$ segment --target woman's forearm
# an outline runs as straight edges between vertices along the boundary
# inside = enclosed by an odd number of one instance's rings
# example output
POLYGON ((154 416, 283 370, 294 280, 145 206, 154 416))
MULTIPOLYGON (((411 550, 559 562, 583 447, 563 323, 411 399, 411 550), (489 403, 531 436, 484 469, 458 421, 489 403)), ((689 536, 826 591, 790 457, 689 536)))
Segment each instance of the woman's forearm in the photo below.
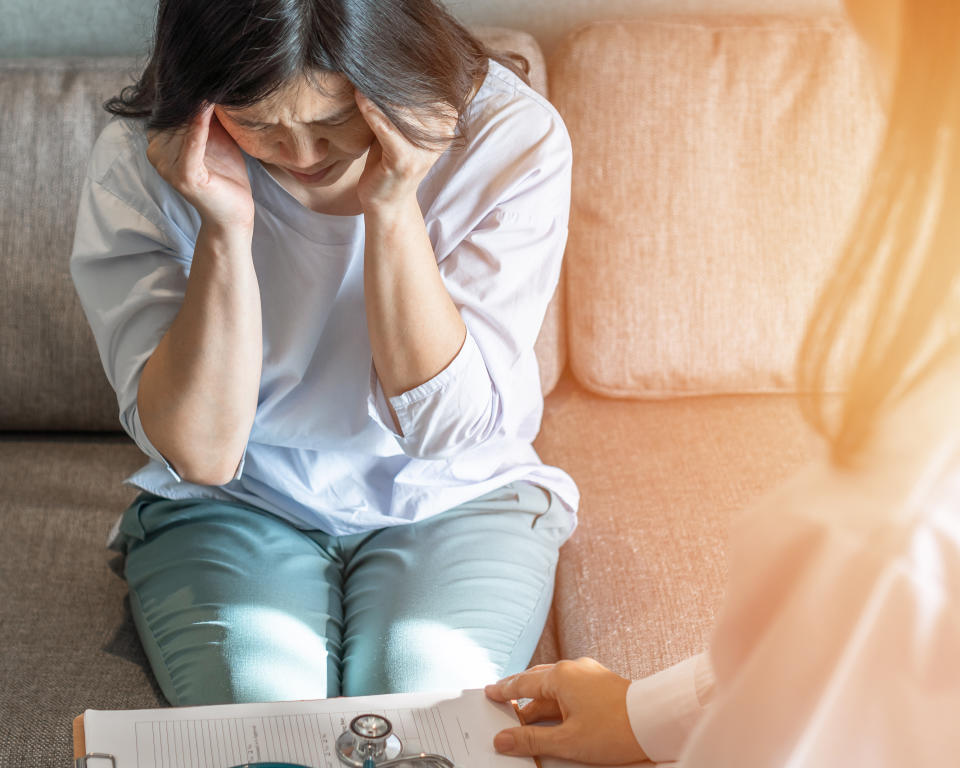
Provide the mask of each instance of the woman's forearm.
POLYGON ((425 383, 446 368, 458 354, 466 337, 465 325, 441 278, 435 257, 416 198, 412 196, 397 205, 366 211, 364 286, 368 328, 376 371, 385 394, 392 397, 425 383))
POLYGON ((200 227, 187 288, 181 309, 144 368, 138 388, 138 406, 141 422, 149 440, 184 479, 198 484, 219 485, 230 481, 238 466, 255 417, 262 362, 262 325, 259 288, 251 257, 251 234, 241 229, 217 230, 200 227))

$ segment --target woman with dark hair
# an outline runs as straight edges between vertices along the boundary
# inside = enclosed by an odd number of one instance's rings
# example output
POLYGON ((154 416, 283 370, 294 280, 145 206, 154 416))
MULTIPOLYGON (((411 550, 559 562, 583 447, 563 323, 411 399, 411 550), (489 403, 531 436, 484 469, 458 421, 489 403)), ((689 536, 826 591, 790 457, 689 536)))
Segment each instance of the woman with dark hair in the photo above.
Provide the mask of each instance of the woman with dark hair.
POLYGON ((116 116, 96 142, 83 192, 70 267, 118 402, 121 424, 151 461, 128 480, 144 491, 118 521, 111 543, 123 552, 134 620, 161 689, 172 704, 304 698, 478 685, 527 665, 550 607, 558 548, 572 530, 579 495, 565 472, 542 464, 531 446, 543 411, 534 343, 559 274, 569 206, 570 146, 563 124, 549 103, 530 89, 513 60, 495 56, 432 0, 161 0, 153 53, 139 81, 105 105, 116 116))

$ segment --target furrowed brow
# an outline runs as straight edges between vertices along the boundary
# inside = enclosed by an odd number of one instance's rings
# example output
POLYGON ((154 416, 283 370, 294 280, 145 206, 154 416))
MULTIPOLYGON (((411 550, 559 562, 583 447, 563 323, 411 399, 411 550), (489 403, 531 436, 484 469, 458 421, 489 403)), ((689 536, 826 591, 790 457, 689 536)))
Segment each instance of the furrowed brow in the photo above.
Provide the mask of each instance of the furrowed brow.
POLYGON ((333 123, 341 121, 354 113, 357 109, 356 103, 352 104, 349 104, 334 114, 322 119, 313 121, 313 122, 322 124, 327 123, 333 123))
POLYGON ((234 115, 230 115, 231 120, 244 127, 255 128, 266 127, 272 124, 245 119, 234 115))
MULTIPOLYGON (((316 124, 326 124, 339 122, 356 112, 357 108, 355 104, 345 106, 345 107, 332 115, 328 116, 324 118, 311 121, 316 124)), ((250 128, 260 128, 273 126, 275 124, 243 118, 235 115, 230 115, 231 119, 238 124, 250 128)))

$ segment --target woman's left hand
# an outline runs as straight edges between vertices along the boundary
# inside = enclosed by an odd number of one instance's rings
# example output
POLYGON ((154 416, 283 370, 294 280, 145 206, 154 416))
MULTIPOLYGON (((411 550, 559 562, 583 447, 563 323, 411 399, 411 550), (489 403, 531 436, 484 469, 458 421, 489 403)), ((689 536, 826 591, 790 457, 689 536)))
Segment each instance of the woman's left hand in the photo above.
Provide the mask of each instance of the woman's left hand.
POLYGON ((451 110, 449 114, 435 118, 413 117, 430 134, 449 137, 447 141, 437 147, 421 148, 410 142, 372 101, 357 90, 355 96, 359 110, 374 134, 374 141, 369 150, 364 170, 358 182, 357 193, 361 205, 365 213, 394 206, 398 207, 415 196, 420 183, 453 138, 458 116, 451 110))

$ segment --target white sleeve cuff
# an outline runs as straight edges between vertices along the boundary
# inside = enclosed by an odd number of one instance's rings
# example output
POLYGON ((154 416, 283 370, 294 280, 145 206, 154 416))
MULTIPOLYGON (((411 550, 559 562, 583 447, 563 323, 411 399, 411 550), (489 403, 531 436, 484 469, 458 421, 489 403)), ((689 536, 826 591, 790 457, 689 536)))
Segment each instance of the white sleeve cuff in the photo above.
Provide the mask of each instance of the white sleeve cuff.
POLYGON ((247 446, 245 446, 236 470, 231 482, 236 481, 240 479, 243 473, 247 452, 247 446))
POLYGON ((370 391, 368 397, 368 414, 376 423, 399 439, 404 437, 398 430, 392 413, 378 377, 374 363, 371 360, 370 373, 370 391))
POLYGON ((627 691, 627 710, 631 726, 638 743, 650 759, 655 762, 673 761, 678 759, 689 735, 701 716, 703 709, 698 691, 708 689, 712 682, 712 670, 709 664, 704 664, 700 656, 695 656, 646 678, 632 682, 627 691))
POLYGON ((129 432, 137 445, 147 456, 163 464, 166 470, 177 483, 181 483, 182 479, 172 466, 155 447, 147 436, 143 427, 139 414, 139 409, 134 405, 131 412, 129 432))
POLYGON ((461 348, 449 365, 428 381, 397 396, 386 398, 374 369, 371 365, 371 384, 368 400, 368 415, 397 438, 405 453, 416 458, 441 458, 481 442, 496 427, 500 413, 499 402, 481 352, 474 338, 468 331, 461 348))
MULTIPOLYGON (((139 410, 135 405, 132 409, 129 433, 141 450, 149 457, 161 463, 176 483, 183 482, 181 477, 172 466, 150 441, 145 432, 139 414, 139 410)), ((244 446, 244 450, 231 482, 241 479, 244 468, 247 451, 247 446, 244 446)))
MULTIPOLYGON (((477 359, 482 364, 480 352, 473 337, 467 331, 463 342, 455 357, 447 366, 431 379, 424 383, 399 395, 389 398, 390 405, 394 408, 401 420, 401 428, 405 419, 400 415, 409 411, 416 411, 425 401, 429 401, 436 394, 446 389, 459 380, 463 379, 477 359)), ((406 418, 411 421, 415 416, 406 418)))

